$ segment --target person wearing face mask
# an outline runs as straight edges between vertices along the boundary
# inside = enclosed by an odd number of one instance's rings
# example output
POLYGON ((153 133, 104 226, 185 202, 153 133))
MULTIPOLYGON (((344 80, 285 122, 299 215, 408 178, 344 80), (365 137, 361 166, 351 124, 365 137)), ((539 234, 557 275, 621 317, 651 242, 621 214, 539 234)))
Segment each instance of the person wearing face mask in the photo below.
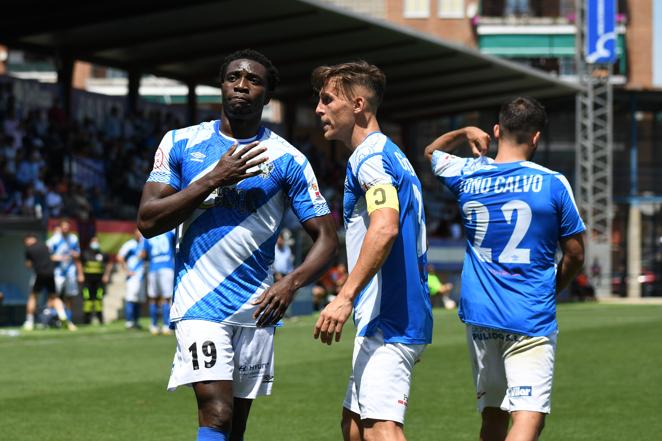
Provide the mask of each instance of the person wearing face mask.
POLYGON ((103 324, 103 297, 105 292, 105 288, 109 281, 113 266, 113 264, 107 253, 102 253, 98 239, 95 236, 90 239, 88 247, 82 252, 81 257, 83 272, 83 301, 84 323, 91 324, 94 316, 99 324, 103 324))

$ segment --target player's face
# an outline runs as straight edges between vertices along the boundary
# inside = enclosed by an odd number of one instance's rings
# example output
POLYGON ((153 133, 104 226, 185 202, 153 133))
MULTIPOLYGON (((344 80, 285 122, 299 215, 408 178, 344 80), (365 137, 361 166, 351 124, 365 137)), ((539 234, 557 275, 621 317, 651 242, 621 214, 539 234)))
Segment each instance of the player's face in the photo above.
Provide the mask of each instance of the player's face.
POLYGON ((247 59, 239 59, 231 62, 228 66, 224 77, 221 84, 224 112, 230 117, 234 119, 246 119, 256 117, 260 117, 264 106, 270 100, 267 91, 267 84, 268 80, 267 69, 261 64, 255 61, 247 59))
POLYGON ((70 229, 70 225, 69 222, 63 222, 61 225, 61 231, 64 235, 65 234, 69 233, 70 229))
POLYGON ((332 80, 327 82, 319 93, 319 99, 316 109, 316 113, 320 118, 325 139, 330 140, 338 140, 347 143, 351 139, 351 135, 355 122, 355 117, 352 102, 342 94, 340 93, 335 83, 332 80))

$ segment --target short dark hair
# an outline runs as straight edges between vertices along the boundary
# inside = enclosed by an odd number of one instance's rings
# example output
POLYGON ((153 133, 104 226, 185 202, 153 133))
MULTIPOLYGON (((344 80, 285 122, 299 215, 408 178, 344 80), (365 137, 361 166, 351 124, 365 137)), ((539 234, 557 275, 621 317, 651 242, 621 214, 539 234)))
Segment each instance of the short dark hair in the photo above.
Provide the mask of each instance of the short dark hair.
POLYGON ((534 98, 524 96, 515 98, 508 102, 504 103, 501 107, 499 114, 499 124, 501 132, 507 137, 513 137, 518 144, 526 143, 532 135, 539 131, 543 130, 547 123, 547 117, 545 109, 539 101, 534 98))
POLYGON ((329 66, 320 66, 315 69, 312 74, 312 86, 316 94, 319 93, 330 80, 335 79, 340 92, 347 98, 351 98, 353 95, 352 87, 355 85, 363 86, 372 92, 373 96, 368 98, 368 102, 373 111, 376 111, 382 101, 386 83, 386 79, 385 75, 378 67, 363 60, 356 61, 329 66))
POLYGON ((267 71, 267 89, 271 92, 275 90, 280 80, 278 71, 272 63, 270 59, 263 54, 253 49, 243 49, 234 52, 226 56, 223 61, 220 71, 221 82, 224 80, 228 65, 233 61, 241 59, 247 59, 255 61, 264 66, 267 71))

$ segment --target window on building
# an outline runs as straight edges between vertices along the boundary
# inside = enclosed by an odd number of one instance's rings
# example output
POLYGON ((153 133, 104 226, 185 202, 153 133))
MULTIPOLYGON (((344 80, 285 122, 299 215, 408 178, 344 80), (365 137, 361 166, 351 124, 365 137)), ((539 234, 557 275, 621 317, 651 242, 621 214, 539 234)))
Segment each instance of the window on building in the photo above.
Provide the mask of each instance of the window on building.
POLYGON ((430 15, 430 0, 404 0, 404 18, 428 18, 430 15))
POLYGON ((464 0, 438 0, 438 16, 441 18, 464 18, 464 0))

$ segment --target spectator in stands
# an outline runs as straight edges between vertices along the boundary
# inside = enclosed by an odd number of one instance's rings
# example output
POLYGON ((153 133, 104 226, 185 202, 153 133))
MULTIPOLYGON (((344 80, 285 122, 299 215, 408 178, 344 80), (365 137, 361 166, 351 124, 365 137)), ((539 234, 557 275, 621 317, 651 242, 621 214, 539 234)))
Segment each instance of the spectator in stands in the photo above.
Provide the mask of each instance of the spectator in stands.
POLYGON ((312 290, 313 300, 313 308, 315 311, 319 311, 325 307, 329 302, 333 300, 346 281, 348 275, 346 265, 343 263, 338 263, 329 269, 314 285, 312 290))
POLYGON ((279 235, 276 243, 274 259, 273 263, 274 281, 278 281, 284 276, 290 273, 293 269, 294 257, 291 248, 293 242, 291 239, 291 232, 287 229, 283 229, 279 235))
POLYGON ((436 271, 435 267, 431 263, 428 266, 428 287, 430 292, 432 307, 443 307, 446 309, 451 309, 455 308, 456 304, 450 297, 450 294, 454 285, 450 282, 446 283, 443 282, 436 271))
POLYGON ((48 297, 47 306, 54 308, 61 323, 65 324, 70 331, 74 331, 78 328, 67 317, 63 302, 57 294, 54 276, 54 263, 49 248, 33 234, 27 234, 24 239, 24 243, 26 250, 26 264, 34 273, 32 285, 26 307, 26 320, 23 326, 25 330, 34 330, 35 314, 38 304, 38 295, 46 290, 48 297))

